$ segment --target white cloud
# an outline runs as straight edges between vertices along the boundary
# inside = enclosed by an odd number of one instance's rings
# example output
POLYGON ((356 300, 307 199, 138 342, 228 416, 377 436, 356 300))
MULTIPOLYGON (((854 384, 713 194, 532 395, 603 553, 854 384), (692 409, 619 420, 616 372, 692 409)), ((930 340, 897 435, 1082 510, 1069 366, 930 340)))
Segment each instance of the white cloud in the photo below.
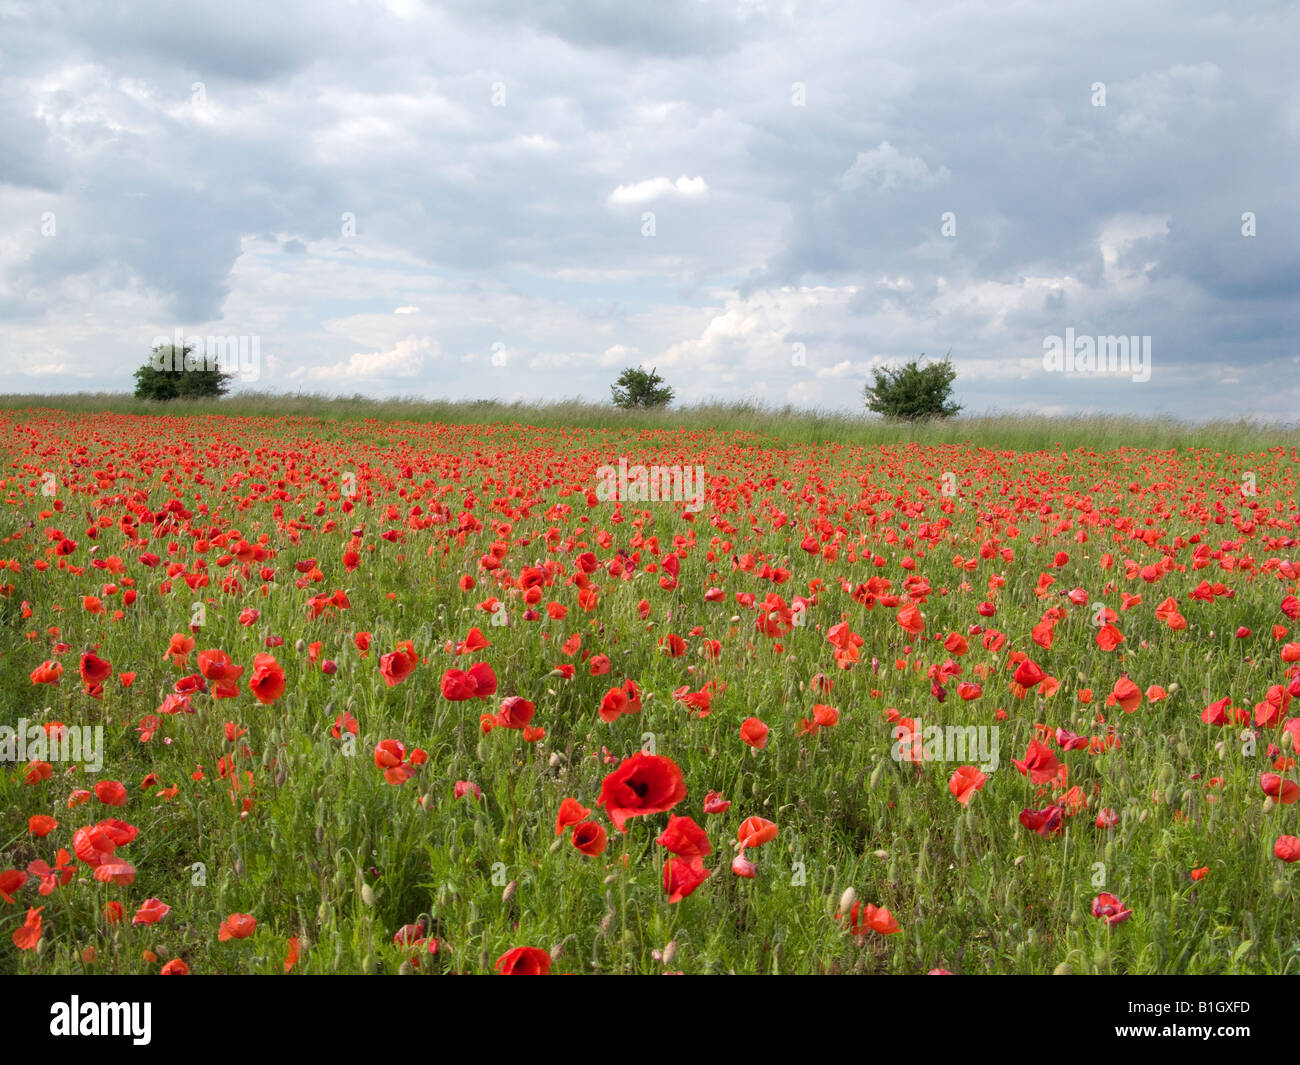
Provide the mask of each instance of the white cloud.
POLYGON ((291 376, 302 374, 309 380, 318 381, 384 380, 390 378, 408 379, 418 377, 428 360, 437 359, 439 352, 438 345, 429 337, 416 337, 412 336, 398 342, 391 350, 367 353, 354 353, 346 360, 327 366, 318 366, 296 371, 291 376))
POLYGON ((686 199, 699 199, 708 193, 708 185, 703 177, 687 178, 684 174, 674 182, 666 177, 656 177, 631 185, 619 185, 608 197, 607 202, 613 206, 631 206, 645 204, 669 196, 676 196, 686 199))

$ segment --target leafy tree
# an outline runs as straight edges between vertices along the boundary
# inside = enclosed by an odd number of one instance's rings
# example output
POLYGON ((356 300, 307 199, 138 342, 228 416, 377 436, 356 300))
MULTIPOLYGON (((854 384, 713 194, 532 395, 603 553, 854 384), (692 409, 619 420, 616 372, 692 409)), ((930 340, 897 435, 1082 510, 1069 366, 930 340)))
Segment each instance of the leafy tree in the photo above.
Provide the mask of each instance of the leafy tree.
POLYGON ((956 414, 962 408, 950 401, 952 384, 958 374, 948 358, 925 365, 920 364, 925 357, 923 353, 920 359, 915 359, 898 368, 887 367, 874 369, 874 383, 867 385, 864 391, 868 409, 885 417, 912 421, 929 418, 946 418, 956 414))
POLYGON ((135 372, 135 397, 153 400, 168 400, 178 398, 215 398, 226 394, 231 379, 234 375, 203 364, 203 357, 197 354, 194 345, 187 345, 181 350, 169 344, 155 346, 150 361, 135 372), (192 365, 197 359, 198 366, 186 368, 187 356, 192 365))
POLYGON ((611 390, 613 401, 616 406, 623 409, 654 408, 665 406, 673 400, 674 390, 664 384, 656 369, 647 372, 639 368, 629 367, 624 370, 611 390))

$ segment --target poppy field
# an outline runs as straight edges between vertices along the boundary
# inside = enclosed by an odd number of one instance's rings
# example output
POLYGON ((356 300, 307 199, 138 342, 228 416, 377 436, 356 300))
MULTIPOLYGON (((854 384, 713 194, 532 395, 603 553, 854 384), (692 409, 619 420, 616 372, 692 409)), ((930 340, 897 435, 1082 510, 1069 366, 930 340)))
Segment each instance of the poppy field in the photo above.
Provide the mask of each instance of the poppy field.
POLYGON ((1247 451, 1096 445, 1019 452, 988 443, 791 443, 755 432, 3 410, 0 675, 0 969, 13 973, 779 974, 1299 973, 1300 807, 1300 545, 1295 447, 1247 451))

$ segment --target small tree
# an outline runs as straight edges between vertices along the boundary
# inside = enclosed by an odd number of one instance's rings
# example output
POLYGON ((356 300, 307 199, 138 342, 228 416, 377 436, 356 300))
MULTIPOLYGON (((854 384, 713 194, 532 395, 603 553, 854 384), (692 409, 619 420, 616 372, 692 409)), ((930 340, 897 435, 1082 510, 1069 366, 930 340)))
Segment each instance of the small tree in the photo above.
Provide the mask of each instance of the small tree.
POLYGON ((896 369, 888 367, 874 369, 874 383, 865 387, 866 405, 870 411, 892 418, 912 421, 927 418, 946 418, 956 414, 962 407, 950 402, 952 383, 958 375, 949 358, 922 366, 923 354, 919 359, 915 359, 896 369))
POLYGON ((219 368, 205 366, 202 357, 195 355, 196 348, 191 344, 179 349, 170 344, 154 347, 149 361, 135 372, 136 387, 134 394, 136 398, 155 400, 169 400, 177 398, 215 398, 226 394, 233 374, 223 373, 219 368))
POLYGON ((623 409, 656 408, 664 406, 671 402, 674 396, 674 390, 665 385, 655 369, 647 372, 639 368, 629 367, 624 370, 611 390, 613 401, 616 406, 623 409))

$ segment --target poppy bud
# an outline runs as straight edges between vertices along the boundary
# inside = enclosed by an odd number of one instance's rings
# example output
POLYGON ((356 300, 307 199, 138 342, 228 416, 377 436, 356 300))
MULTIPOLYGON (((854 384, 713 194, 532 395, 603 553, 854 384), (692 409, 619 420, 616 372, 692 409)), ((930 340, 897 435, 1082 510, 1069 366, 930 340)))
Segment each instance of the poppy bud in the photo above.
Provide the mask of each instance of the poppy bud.
POLYGON ((375 902, 375 896, 373 891, 369 884, 363 884, 361 888, 361 897, 364 904, 368 906, 373 906, 375 902))
POLYGON ((848 913, 856 900, 856 893, 854 888, 851 886, 845 889, 841 896, 839 904, 839 912, 844 913, 848 913))
POLYGON ((515 896, 518 886, 517 881, 511 880, 502 892, 502 903, 506 904, 515 896))
POLYGON ((672 940, 663 950, 662 960, 665 965, 671 965, 675 958, 677 950, 676 940, 672 940))

